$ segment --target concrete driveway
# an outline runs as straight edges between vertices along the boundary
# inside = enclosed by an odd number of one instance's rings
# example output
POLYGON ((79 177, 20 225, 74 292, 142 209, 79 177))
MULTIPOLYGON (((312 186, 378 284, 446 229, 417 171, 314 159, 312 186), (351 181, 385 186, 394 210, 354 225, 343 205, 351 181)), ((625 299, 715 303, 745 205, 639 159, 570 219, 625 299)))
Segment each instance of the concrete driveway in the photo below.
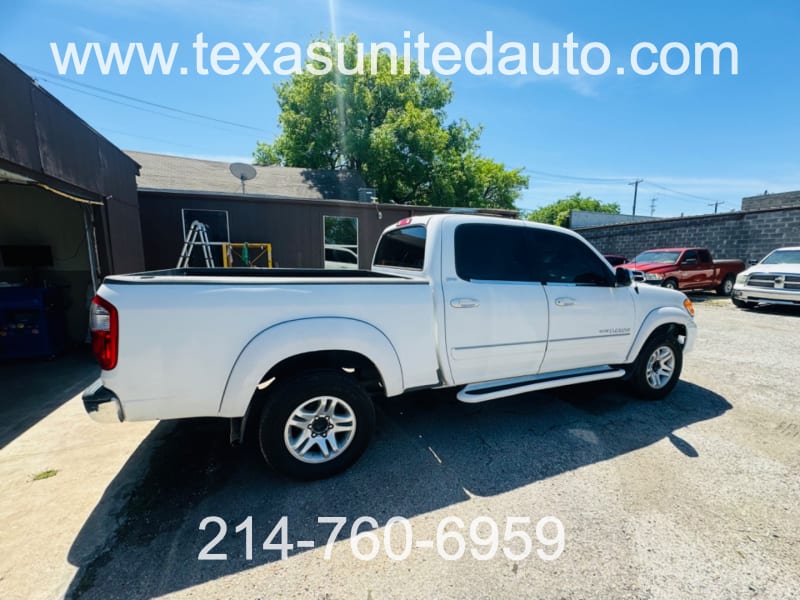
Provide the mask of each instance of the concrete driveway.
POLYGON ((132 424, 123 428, 106 428, 88 419, 77 394, 99 375, 99 369, 89 355, 77 353, 63 356, 52 362, 36 361, 0 364, 0 480, 3 484, 0 499, 0 596, 5 599, 62 598, 82 565, 97 554, 117 528, 116 514, 124 503, 136 477, 130 457, 146 438, 154 423, 132 424), (127 461, 131 483, 117 487, 114 495, 105 493, 109 483, 116 478, 127 461), (96 529, 89 531, 83 527, 91 514, 107 516, 95 523, 96 529), (83 530, 82 545, 86 553, 81 559, 78 549, 71 551, 77 535, 83 530), (72 564, 67 558, 70 553, 76 558, 72 564))
MULTIPOLYGON (((571 598, 791 597, 800 587, 800 377, 796 365, 800 311, 773 309, 740 312, 729 301, 697 296, 700 334, 695 352, 687 357, 683 380, 667 400, 651 403, 634 400, 612 385, 583 386, 475 405, 462 405, 446 392, 410 395, 386 404, 379 413, 377 436, 364 458, 349 472, 324 482, 296 483, 273 475, 251 448, 228 448, 226 424, 213 420, 100 426, 83 416, 77 398, 56 410, 0 452, 0 476, 13 484, 0 500, 4 558, 25 547, 27 554, 2 567, 3 586, 14 597, 55 597, 65 590, 71 597, 100 598, 198 597, 203 598, 483 598, 514 597, 571 598), (373 517, 381 527, 393 516, 407 517, 413 534, 407 558, 390 561, 384 548, 384 527, 378 530, 379 552, 367 561, 355 557, 371 550, 368 538, 353 547, 350 526, 361 516, 373 517), (556 517, 564 527, 563 554, 550 562, 539 557, 537 549, 552 554, 553 521, 536 535, 536 523, 544 517, 556 517), (519 538, 504 539, 511 517, 529 517, 529 523, 515 528, 526 531, 533 543, 525 560, 510 560, 502 549, 519 554, 525 549, 519 538), (263 550, 262 543, 285 515, 287 542, 295 545, 282 561, 278 550, 263 550), (316 522, 319 516, 346 517, 346 524, 325 558, 330 525, 316 522), (447 531, 460 531, 465 553, 458 560, 456 539, 437 544, 447 531), (36 469, 61 468, 57 476, 41 481, 29 481, 36 469), (246 557, 249 533, 234 529, 250 516, 252 559, 246 557), (226 554, 226 560, 197 560, 207 545, 209 554, 226 554), (497 523, 497 547, 491 546, 492 525, 497 523), (212 545, 222 521, 228 530, 212 545), (296 548, 297 541, 314 542, 314 548, 296 548), (471 551, 492 556, 478 561, 471 551)), ((395 524, 390 535, 394 555, 403 552, 403 530, 395 524)))

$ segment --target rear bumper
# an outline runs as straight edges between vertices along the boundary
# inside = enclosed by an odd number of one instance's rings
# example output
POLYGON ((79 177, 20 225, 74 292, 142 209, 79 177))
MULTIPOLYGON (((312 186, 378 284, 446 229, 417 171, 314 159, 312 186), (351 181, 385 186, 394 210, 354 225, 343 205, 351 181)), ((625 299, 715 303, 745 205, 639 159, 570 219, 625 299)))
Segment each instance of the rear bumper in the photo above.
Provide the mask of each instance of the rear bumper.
POLYGON ((123 422, 125 419, 123 410, 120 401, 112 391, 102 385, 102 380, 99 379, 83 392, 82 398, 85 410, 94 421, 102 423, 112 423, 123 422))

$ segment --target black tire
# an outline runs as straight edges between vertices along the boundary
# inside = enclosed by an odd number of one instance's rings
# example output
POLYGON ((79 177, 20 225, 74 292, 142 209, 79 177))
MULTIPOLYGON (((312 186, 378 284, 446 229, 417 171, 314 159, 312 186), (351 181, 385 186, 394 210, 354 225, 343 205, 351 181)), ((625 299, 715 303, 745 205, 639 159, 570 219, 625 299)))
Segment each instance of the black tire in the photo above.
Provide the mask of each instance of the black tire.
POLYGON ((681 345, 673 334, 663 334, 652 338, 643 346, 634 364, 629 382, 635 394, 642 399, 653 400, 661 399, 668 395, 678 382, 682 368, 683 350, 681 345), (660 380, 659 371, 663 374, 669 364, 671 368, 671 374, 667 380, 660 380), (653 369, 655 360, 661 364, 657 369, 653 369), (661 358, 656 358, 661 354, 661 358))
POLYGON ((375 412, 372 400, 353 377, 337 370, 318 370, 281 381, 277 381, 261 414, 259 433, 259 439, 262 455, 274 469, 291 478, 305 480, 323 479, 340 473, 348 468, 362 455, 369 443, 375 427, 375 412), (312 446, 303 453, 303 448, 310 442, 312 446), (305 405, 307 409, 301 413, 295 412, 305 405), (329 453, 329 457, 323 456, 323 447, 329 453), (348 431, 335 431, 340 426, 348 431), (290 417, 295 417, 290 426, 290 417), (292 440, 296 443, 293 451, 292 440))
POLYGON ((716 294, 723 296, 730 296, 733 290, 735 279, 733 275, 729 275, 724 278, 719 287, 716 288, 716 294))
POLYGON ((679 289, 679 285, 677 280, 673 278, 670 278, 663 282, 662 287, 664 287, 670 289, 678 290, 679 289))
POLYGON ((743 309, 749 309, 753 308, 758 304, 745 301, 739 300, 735 298, 731 298, 733 304, 737 307, 743 309))

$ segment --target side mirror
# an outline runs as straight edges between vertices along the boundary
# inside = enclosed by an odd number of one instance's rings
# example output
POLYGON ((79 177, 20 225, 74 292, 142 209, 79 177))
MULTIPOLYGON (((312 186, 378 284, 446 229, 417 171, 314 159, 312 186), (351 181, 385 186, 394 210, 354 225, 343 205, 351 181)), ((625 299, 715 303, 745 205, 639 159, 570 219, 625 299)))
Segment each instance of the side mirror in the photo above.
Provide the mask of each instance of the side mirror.
POLYGON ((748 265, 751 266, 758 264, 758 259, 751 259, 748 261, 748 265))
POLYGON ((631 273, 627 268, 618 267, 615 272, 615 287, 623 287, 630 286, 632 283, 631 273))

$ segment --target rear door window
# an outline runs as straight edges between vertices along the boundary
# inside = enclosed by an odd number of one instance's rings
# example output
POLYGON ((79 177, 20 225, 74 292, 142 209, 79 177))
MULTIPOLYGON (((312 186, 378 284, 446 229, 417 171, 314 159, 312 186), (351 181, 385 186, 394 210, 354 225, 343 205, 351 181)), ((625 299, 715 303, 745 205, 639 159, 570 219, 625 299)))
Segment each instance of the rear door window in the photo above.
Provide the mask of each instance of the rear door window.
POLYGON ((528 229, 524 227, 489 224, 472 223, 458 226, 455 231, 455 253, 456 271, 459 278, 468 281, 534 281, 528 248, 527 237, 528 229))

